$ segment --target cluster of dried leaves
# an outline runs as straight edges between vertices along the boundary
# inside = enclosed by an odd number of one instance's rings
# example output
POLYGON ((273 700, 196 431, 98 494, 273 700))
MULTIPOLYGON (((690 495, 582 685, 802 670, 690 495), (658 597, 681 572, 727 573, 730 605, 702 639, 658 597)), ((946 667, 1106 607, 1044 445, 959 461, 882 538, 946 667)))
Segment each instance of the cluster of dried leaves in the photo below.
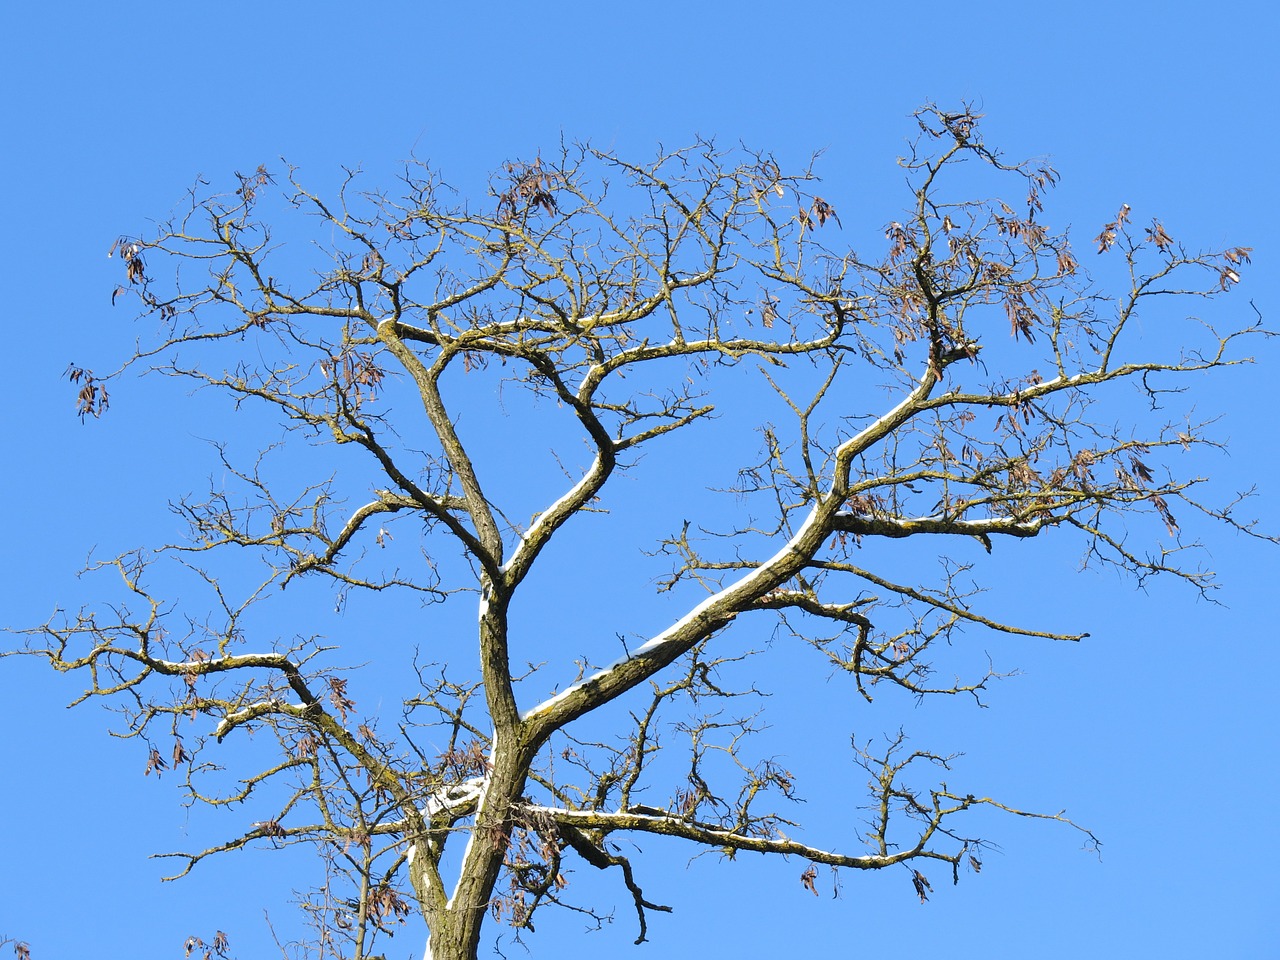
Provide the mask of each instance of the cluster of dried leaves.
POLYGON ((166 762, 165 758, 155 746, 150 748, 144 775, 149 775, 154 772, 158 780, 171 763, 174 769, 191 760, 191 754, 187 752, 181 737, 175 734, 170 761, 166 762))
POLYGON ((219 958, 228 958, 229 941, 226 933, 220 930, 215 933, 213 940, 208 943, 198 936, 191 936, 184 942, 184 957, 190 958, 194 955, 200 960, 212 960, 215 956, 219 958))
POLYGON ((64 375, 73 385, 78 385, 79 389, 76 396, 76 410, 82 422, 86 416, 99 417, 109 408, 109 395, 104 384, 95 378, 92 371, 77 366, 73 363, 69 365, 64 375))
POLYGON ((562 183, 562 177, 559 172, 547 169, 540 158, 529 164, 506 164, 505 170, 509 178, 509 185, 498 193, 498 204, 497 215, 500 222, 509 223, 539 211, 552 215, 557 209, 557 202, 553 193, 562 183))

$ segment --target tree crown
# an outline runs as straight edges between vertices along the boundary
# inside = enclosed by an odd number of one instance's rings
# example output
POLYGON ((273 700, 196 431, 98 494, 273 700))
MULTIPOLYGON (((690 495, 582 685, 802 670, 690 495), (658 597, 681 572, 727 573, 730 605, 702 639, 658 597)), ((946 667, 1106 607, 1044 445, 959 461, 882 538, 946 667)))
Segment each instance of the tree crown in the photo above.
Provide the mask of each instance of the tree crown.
POLYGON ((1089 280, 1067 238, 1042 222, 1043 203, 1058 175, 1044 163, 1010 164, 982 140, 978 114, 925 108, 905 168, 909 204, 871 257, 840 246, 847 228, 810 169, 788 174, 771 156, 702 143, 639 164, 583 146, 501 169, 483 200, 460 203, 432 169, 408 167, 395 194, 366 189, 353 171, 331 200, 261 166, 228 195, 193 190, 180 214, 151 236, 119 239, 124 278, 112 301, 134 297, 160 328, 112 375, 71 367, 81 418, 107 412, 109 384, 127 369, 152 369, 230 398, 252 440, 224 437, 217 483, 172 505, 189 530, 183 541, 99 563, 118 574, 126 597, 102 613, 87 607, 30 632, 28 651, 90 678, 86 694, 119 704, 125 734, 147 744, 147 773, 179 768, 192 802, 260 811, 225 842, 176 856, 179 876, 210 855, 249 846, 312 844, 326 859, 328 880, 305 904, 335 954, 372 957, 381 938, 414 912, 426 919, 433 957, 473 957, 487 916, 524 930, 547 904, 592 912, 566 880, 566 858, 617 874, 636 911, 639 943, 654 910, 617 838, 660 834, 706 850, 796 855, 814 892, 817 869, 905 868, 919 897, 929 896, 928 864, 977 871, 986 839, 963 829, 962 812, 985 808, 1064 821, 940 784, 920 787, 921 768, 947 769, 952 757, 889 740, 853 744, 870 786, 865 815, 840 838, 796 840, 797 778, 776 756, 753 751, 767 684, 744 669, 743 624, 764 619, 801 662, 845 676, 866 704, 893 687, 913 696, 984 696, 996 668, 946 680, 936 663, 955 640, 982 631, 1065 641, 1084 636, 1005 621, 977 599, 986 556, 1046 535, 1074 535, 1090 561, 1212 588, 1211 574, 1186 562, 1188 513, 1251 532, 1230 503, 1208 502, 1184 452, 1216 445, 1207 423, 1170 406, 1193 375, 1246 361, 1241 342, 1261 330, 1252 320, 1222 332, 1198 321, 1143 337, 1137 321, 1234 288, 1251 250, 1194 251, 1123 206, 1093 241, 1120 293, 1089 280), (620 621, 592 593, 643 568, 592 568, 591 514, 639 510, 657 572, 653 627, 620 621), (396 613, 364 625, 374 649, 280 631, 256 611, 296 596, 314 605, 317 581, 332 589, 327 604, 369 594, 396 613), (168 560, 205 587, 208 610, 166 599, 168 560), (977 172, 1016 189, 1016 200, 964 198, 977 172), (727 489, 709 518, 694 487, 710 482, 727 489), (286 222, 311 245, 279 244, 270 224, 286 222), (584 630, 546 594, 558 604, 596 604, 584 630), (907 540, 942 563, 924 571, 918 550, 870 547, 907 540), (743 424, 757 427, 755 456, 743 455, 743 424))

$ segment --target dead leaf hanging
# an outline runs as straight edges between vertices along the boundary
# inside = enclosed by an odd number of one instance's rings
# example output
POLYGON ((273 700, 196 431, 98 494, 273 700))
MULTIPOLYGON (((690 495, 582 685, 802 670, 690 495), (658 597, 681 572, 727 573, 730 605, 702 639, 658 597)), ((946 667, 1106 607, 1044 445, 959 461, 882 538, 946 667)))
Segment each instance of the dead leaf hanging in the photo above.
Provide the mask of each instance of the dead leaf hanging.
POLYGON ((801 880, 804 887, 816 896, 820 896, 816 886, 817 870, 812 864, 801 874, 801 880))
POLYGON ((913 885, 921 903, 927 902, 929 898, 928 894, 932 892, 932 888, 927 878, 919 871, 914 871, 912 879, 913 885))

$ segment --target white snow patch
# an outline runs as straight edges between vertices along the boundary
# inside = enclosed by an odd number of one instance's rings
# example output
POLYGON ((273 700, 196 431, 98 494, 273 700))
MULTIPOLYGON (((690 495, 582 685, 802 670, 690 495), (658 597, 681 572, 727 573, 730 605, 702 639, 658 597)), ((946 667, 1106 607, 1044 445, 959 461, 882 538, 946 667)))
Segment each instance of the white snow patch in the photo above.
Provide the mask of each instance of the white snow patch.
POLYGON ((249 718, 256 712, 266 709, 282 710, 292 713, 303 713, 307 708, 302 704, 291 704, 275 699, 258 701, 229 714, 221 720, 215 728, 214 733, 215 737, 220 739, 235 725, 249 718))
POLYGON ((420 808, 421 812, 429 818, 441 813, 477 800, 481 797, 488 784, 488 777, 474 777, 460 783, 449 785, 431 793, 420 808))

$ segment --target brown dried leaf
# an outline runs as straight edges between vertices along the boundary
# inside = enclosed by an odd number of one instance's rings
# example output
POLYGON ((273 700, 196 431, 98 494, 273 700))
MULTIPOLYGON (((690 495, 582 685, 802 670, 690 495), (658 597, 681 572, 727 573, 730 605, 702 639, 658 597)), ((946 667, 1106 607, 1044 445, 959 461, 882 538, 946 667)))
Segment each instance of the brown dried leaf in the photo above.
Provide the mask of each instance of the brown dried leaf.
POLYGON ((118 250, 126 268, 126 276, 130 284, 142 283, 146 281, 144 261, 142 255, 143 245, 140 241, 127 237, 122 236, 114 242, 108 254, 110 259, 118 250))
POLYGON ((772 328, 779 315, 777 309, 777 302, 771 298, 768 298, 761 303, 761 317, 763 325, 767 328, 772 328))
POLYGON ((234 174, 240 182, 241 186, 235 191, 237 195, 241 195, 246 201, 252 202, 255 198, 257 192, 261 187, 275 182, 263 164, 259 164, 253 175, 245 176, 235 170, 234 174))
POLYGON ((817 869, 812 864, 801 874, 801 880, 804 887, 816 896, 820 896, 816 886, 817 869))
POLYGON ((886 238, 890 240, 891 246, 889 257, 890 261, 895 261, 905 253, 911 241, 910 235, 901 223, 895 221, 889 224, 885 232, 886 238))
POLYGON ((366 831, 359 829, 354 829, 348 835, 344 850, 348 850, 354 845, 363 849, 367 852, 371 848, 372 840, 371 835, 366 831))
POLYGON ((83 422, 85 416, 90 415, 97 418, 109 407, 109 397, 105 388, 94 377, 92 371, 70 364, 64 374, 72 384, 82 384, 76 399, 77 412, 83 422))
POLYGON ((1167 250, 1174 244, 1172 239, 1165 230, 1162 224, 1157 220, 1153 219, 1152 226, 1147 228, 1146 232, 1148 239, 1156 245, 1162 252, 1167 250))
POLYGON ((1154 481, 1154 476, 1148 467, 1135 455, 1130 457, 1130 462, 1134 472, 1142 482, 1144 486, 1154 481))
POLYGON ((144 775, 148 776, 154 771, 159 779, 163 771, 167 769, 167 764, 157 749, 152 747, 150 751, 144 775))
POLYGON ((369 897, 370 911, 380 925, 383 920, 390 919, 402 924, 411 913, 411 909, 407 901, 395 890, 388 886, 381 886, 374 890, 369 897))
POLYGON ((558 179, 558 175, 544 169, 540 157, 531 164, 507 164, 506 169, 512 178, 512 185, 499 196, 498 213, 500 221, 509 222, 523 211, 539 208, 550 214, 557 210, 557 201, 551 192, 558 179))
POLYGON ((1079 484, 1086 485, 1092 480, 1092 468, 1099 458, 1095 450, 1085 449, 1076 453, 1070 463, 1070 470, 1079 484))
MULTIPOLYGON (((1038 472, 1029 464, 1024 457, 1011 463, 1008 469, 1008 477, 1011 485, 1016 489, 1029 490, 1043 486, 1042 479, 1038 472)), ((1017 417, 1010 415, 1008 419, 1011 425, 1016 429, 1017 417)))
POLYGON ((1022 289, 1016 286, 1009 286, 1004 292, 1004 304, 1011 327, 1011 336, 1016 340, 1020 335, 1029 343, 1034 342, 1035 336, 1034 332, 1038 317, 1034 310, 1026 303, 1022 289))
POLYGON ((1150 495, 1150 501, 1155 508, 1164 522, 1168 531, 1171 536, 1176 536, 1179 531, 1179 527, 1169 508, 1167 503, 1161 495, 1154 493, 1150 495))
POLYGON ((330 689, 329 697, 330 701, 340 714, 345 722, 348 711, 352 710, 356 705, 354 701, 346 696, 347 680, 338 678, 328 678, 327 682, 330 689))
POLYGON ((1114 222, 1105 225, 1100 233, 1094 240, 1098 245, 1098 254, 1106 252, 1114 243, 1117 237, 1118 224, 1114 222))
POLYGON ((812 206, 812 212, 813 216, 818 222, 819 226, 823 226, 828 219, 834 219, 838 226, 842 226, 836 213, 834 207, 822 198, 815 195, 812 206))
POLYGON ((932 888, 927 878, 919 871, 913 871, 912 883, 921 903, 927 902, 928 898, 928 893, 932 892, 932 888))

